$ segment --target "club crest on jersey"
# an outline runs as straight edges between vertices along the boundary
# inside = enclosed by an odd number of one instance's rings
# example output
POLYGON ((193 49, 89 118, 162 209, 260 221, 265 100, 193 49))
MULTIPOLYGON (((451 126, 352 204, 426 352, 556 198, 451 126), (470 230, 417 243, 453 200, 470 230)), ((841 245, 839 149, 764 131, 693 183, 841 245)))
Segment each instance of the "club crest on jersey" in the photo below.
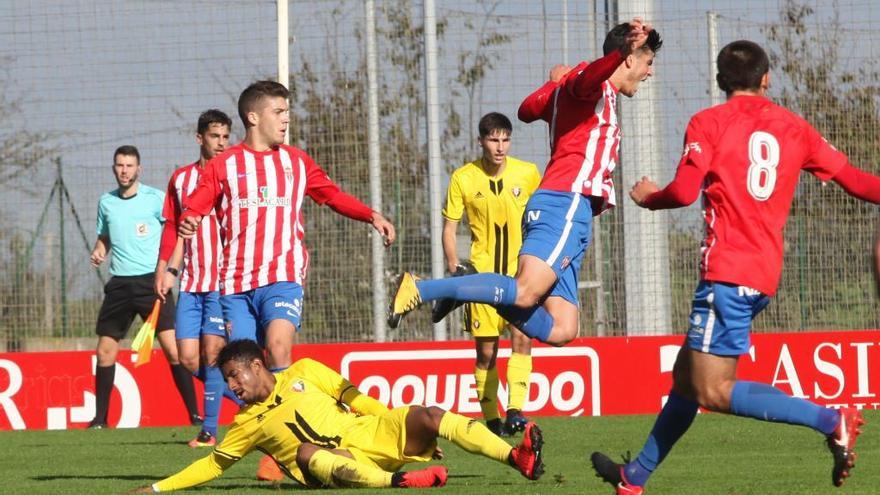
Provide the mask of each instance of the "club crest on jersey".
POLYGON ((702 150, 699 143, 699 142, 694 141, 696 142, 687 143, 685 144, 682 156, 686 155, 692 150, 698 153, 702 153, 702 150))
POLYGON ((305 383, 301 380, 297 380, 292 384, 291 389, 292 391, 297 392, 304 392, 305 390, 305 383))
POLYGON ((511 191, 514 197, 517 198, 520 196, 522 191, 521 187, 513 187, 511 191))
POLYGON ((563 269, 567 268, 570 264, 571 260, 569 256, 565 256, 562 260, 560 264, 561 268, 563 269))
POLYGON ((479 329, 481 324, 479 320, 474 320, 473 323, 473 328, 475 329, 479 329))
POLYGON ((291 205, 291 197, 285 197, 269 196, 270 190, 268 186, 262 186, 258 188, 258 198, 242 198, 237 200, 238 208, 264 207, 286 207, 291 205))
POLYGON ((293 173, 291 168, 289 167, 284 167, 284 175, 286 180, 292 182, 293 180, 293 173))
POLYGON ((136 230, 136 235, 139 237, 144 237, 148 235, 149 233, 149 228, 147 224, 143 223, 137 223, 135 228, 136 230))

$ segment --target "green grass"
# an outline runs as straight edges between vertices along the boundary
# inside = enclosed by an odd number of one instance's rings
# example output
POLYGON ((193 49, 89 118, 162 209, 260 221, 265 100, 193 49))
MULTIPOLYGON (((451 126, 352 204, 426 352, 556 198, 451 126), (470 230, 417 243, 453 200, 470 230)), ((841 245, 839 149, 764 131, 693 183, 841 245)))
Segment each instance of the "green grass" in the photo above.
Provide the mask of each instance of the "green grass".
MULTIPOLYGON (((880 422, 880 412, 867 412, 865 433, 858 445, 860 460, 853 476, 839 492, 830 484, 830 454, 825 450, 823 437, 807 429, 719 415, 701 415, 649 483, 649 494, 824 494, 837 492, 845 495, 877 493, 880 485, 880 435, 871 430, 880 422)), ((184 445, 195 432, 192 428, 148 428, 136 430, 0 432, 0 494, 60 494, 123 493, 137 486, 151 483, 186 466, 190 462, 207 453, 207 449, 193 450, 184 445)), ((612 489, 595 478, 587 459, 590 452, 597 450, 616 455, 622 451, 638 451, 654 419, 649 416, 596 418, 540 418, 545 437, 546 474, 539 482, 529 482, 511 469, 486 459, 472 456, 447 443, 442 443, 451 477, 441 493, 460 494, 611 494, 612 489)), ((256 481, 253 476, 260 454, 254 453, 231 468, 223 477, 191 492, 202 493, 275 493, 279 488, 256 481)), ((293 482, 281 484, 280 489, 297 488, 293 482)), ((357 493, 382 493, 373 489, 357 493)))

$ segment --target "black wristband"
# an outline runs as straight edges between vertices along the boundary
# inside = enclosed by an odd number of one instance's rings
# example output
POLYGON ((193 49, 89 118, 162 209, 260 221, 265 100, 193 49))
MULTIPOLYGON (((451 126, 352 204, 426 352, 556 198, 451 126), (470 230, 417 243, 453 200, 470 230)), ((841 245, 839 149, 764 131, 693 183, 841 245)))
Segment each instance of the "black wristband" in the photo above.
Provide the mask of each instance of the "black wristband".
POLYGON ((166 270, 166 272, 171 273, 173 276, 178 277, 179 275, 179 270, 176 268, 172 267, 168 267, 166 270))

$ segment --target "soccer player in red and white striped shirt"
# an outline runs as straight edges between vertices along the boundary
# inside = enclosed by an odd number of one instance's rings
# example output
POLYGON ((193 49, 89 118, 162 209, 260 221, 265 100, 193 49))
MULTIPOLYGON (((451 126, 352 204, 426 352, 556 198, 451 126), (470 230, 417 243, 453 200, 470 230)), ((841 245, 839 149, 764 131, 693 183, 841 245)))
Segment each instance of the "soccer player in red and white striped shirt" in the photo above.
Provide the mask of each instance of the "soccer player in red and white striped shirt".
POLYGON ((694 297, 688 333, 675 364, 673 387, 639 457, 621 467, 599 452, 591 456, 598 474, 616 487, 616 494, 639 495, 652 473, 693 422, 699 406, 711 410, 759 420, 805 426, 823 434, 833 457, 832 483, 840 487, 854 465, 854 448, 863 420, 857 408, 826 408, 800 397, 793 397, 768 384, 736 379, 738 356, 748 353, 751 321, 768 305, 778 286, 783 260, 783 231, 801 172, 805 170, 823 181, 834 181, 850 195, 880 205, 880 178, 853 167, 844 154, 833 147, 804 119, 764 97, 769 85, 769 57, 759 45, 742 39, 723 47, 717 58, 719 87, 727 93, 727 102, 696 113, 687 127, 684 152, 673 181, 661 191, 648 177, 635 184, 630 195, 637 205, 654 210, 682 207, 695 202, 702 190, 706 233, 701 252, 701 276, 694 297))
POLYGON ((290 366, 294 335, 300 325, 302 306, 302 288, 308 265, 308 255, 304 242, 303 202, 307 196, 319 204, 325 204, 341 215, 370 224, 384 237, 387 246, 396 238, 393 225, 381 215, 340 189, 303 150, 283 144, 289 119, 288 90, 276 81, 258 81, 242 91, 238 104, 239 115, 246 129, 245 139, 208 162, 198 186, 185 203, 179 231, 187 239, 195 234, 203 217, 216 208, 223 234, 223 261, 220 271, 221 303, 231 341, 246 338, 257 340, 267 348, 269 365, 276 371, 290 366))
POLYGON ((196 140, 200 148, 200 156, 197 161, 177 169, 169 181, 163 211, 166 221, 163 231, 156 276, 156 292, 163 298, 180 277, 180 291, 176 317, 177 344, 181 363, 191 372, 204 381, 204 422, 198 436, 188 444, 192 447, 213 446, 216 442, 217 427, 223 394, 227 389, 220 370, 215 365, 216 357, 227 341, 222 311, 219 300, 220 226, 215 212, 211 211, 200 224, 196 235, 186 240, 178 237, 177 230, 184 203, 196 187, 200 176, 209 160, 227 149, 232 121, 223 111, 212 109, 202 113, 198 119, 196 140))
POLYGON ((611 176, 617 162, 620 133, 615 108, 618 92, 632 98, 640 85, 651 76, 654 58, 662 43, 659 33, 638 19, 618 25, 607 34, 603 47, 605 56, 591 63, 582 63, 556 81, 554 77, 524 100, 519 110, 519 118, 526 122, 544 120, 549 124, 551 156, 540 185, 527 204, 524 219, 524 235, 516 278, 490 273, 436 280, 416 281, 411 274, 404 274, 392 305, 389 323, 395 327, 402 316, 424 301, 446 298, 493 305, 503 317, 529 336, 554 345, 563 345, 577 336, 578 328, 577 276, 581 260, 590 240, 592 217, 614 205, 614 190, 611 176))

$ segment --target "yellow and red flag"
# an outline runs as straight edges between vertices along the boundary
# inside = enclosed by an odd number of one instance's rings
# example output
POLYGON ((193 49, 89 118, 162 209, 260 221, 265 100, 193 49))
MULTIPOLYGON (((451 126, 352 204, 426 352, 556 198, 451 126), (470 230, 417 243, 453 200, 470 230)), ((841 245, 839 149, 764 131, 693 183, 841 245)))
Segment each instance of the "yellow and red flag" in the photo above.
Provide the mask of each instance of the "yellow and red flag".
POLYGON ((134 366, 137 367, 150 362, 153 345, 154 337, 160 309, 161 301, 157 298, 150 314, 137 333, 131 345, 133 350, 137 352, 138 357, 134 366))

